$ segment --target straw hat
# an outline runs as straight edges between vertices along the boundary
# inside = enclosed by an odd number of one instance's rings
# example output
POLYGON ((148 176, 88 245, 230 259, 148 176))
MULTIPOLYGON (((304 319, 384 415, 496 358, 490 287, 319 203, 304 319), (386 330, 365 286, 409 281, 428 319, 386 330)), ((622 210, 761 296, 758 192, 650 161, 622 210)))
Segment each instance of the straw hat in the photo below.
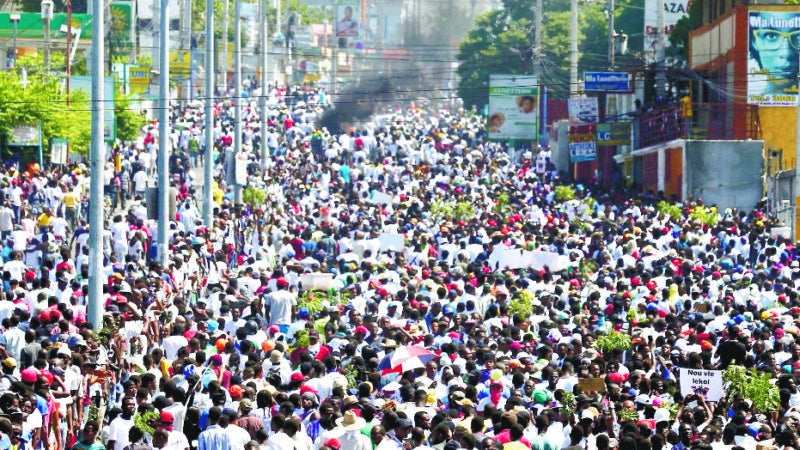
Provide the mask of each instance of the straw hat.
POLYGON ((358 417, 351 409, 350 411, 346 411, 342 417, 336 420, 336 425, 341 428, 345 431, 357 431, 361 429, 366 426, 366 422, 364 418, 358 417))

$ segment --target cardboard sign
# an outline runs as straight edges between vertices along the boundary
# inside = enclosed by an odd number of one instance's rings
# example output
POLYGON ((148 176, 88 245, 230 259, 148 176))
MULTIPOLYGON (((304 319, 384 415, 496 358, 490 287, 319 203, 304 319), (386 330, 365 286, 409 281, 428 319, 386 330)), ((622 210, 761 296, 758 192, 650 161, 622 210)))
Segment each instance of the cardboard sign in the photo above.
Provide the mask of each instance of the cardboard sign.
POLYGON ((580 378, 577 385, 581 391, 585 393, 592 392, 602 393, 606 392, 606 386, 604 378, 600 377, 593 377, 591 378, 580 378))
POLYGON ((703 370, 684 368, 679 368, 680 385, 681 393, 684 397, 690 395, 703 395, 706 400, 714 402, 719 401, 723 395, 723 384, 722 371, 718 370, 703 370))
POLYGON ((382 251, 387 251, 402 252, 405 248, 405 242, 403 236, 397 233, 383 233, 378 237, 379 245, 379 249, 382 251))
POLYGON ((336 287, 336 283, 333 278, 333 275, 329 273, 309 273, 301 275, 300 282, 302 289, 307 290, 317 289, 324 290, 336 287))
POLYGON ((569 264, 569 257, 552 252, 540 251, 525 251, 519 248, 512 248, 497 246, 493 251, 488 260, 489 267, 496 270, 528 268, 541 269, 547 266, 553 273, 558 272, 567 268, 569 264))

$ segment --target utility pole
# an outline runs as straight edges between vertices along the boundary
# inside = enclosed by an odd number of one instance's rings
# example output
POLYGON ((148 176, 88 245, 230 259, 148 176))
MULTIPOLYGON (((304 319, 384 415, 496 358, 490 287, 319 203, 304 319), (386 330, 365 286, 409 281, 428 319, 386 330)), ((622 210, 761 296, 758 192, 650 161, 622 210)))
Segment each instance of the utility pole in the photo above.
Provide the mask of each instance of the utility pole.
POLYGON ((70 89, 71 67, 72 20, 72 4, 71 0, 66 0, 67 15, 66 20, 67 24, 66 49, 65 53, 66 69, 66 78, 65 82, 66 98, 66 104, 70 105, 70 89))
POLYGON ((536 78, 537 83, 541 84, 541 68, 542 46, 543 8, 543 0, 536 0, 534 15, 535 19, 534 34, 534 46, 532 58, 533 66, 533 72, 536 78))
POLYGON ((234 21, 235 43, 234 65, 235 75, 234 87, 235 91, 233 95, 234 105, 235 126, 234 130, 235 134, 234 139, 234 200, 235 204, 240 204, 242 200, 242 186, 235 180, 235 176, 239 162, 239 157, 242 150, 242 108, 241 103, 242 83, 241 60, 241 0, 235 0, 235 14, 234 21))
POLYGON ((615 9, 615 0, 609 0, 609 37, 608 50, 609 70, 613 70, 615 63, 615 16, 614 17, 615 9))
POLYGON ((169 216, 169 195, 170 185, 168 159, 170 151, 170 145, 169 82, 170 71, 169 64, 169 33, 168 29, 169 19, 168 9, 170 0, 159 0, 161 4, 160 13, 160 32, 159 36, 160 58, 159 120, 159 143, 157 169, 158 173, 158 238, 157 242, 158 260, 164 267, 167 261, 169 216))
POLYGON ((571 0, 571 11, 570 34, 570 95, 573 96, 578 94, 578 15, 578 0, 571 0))
POLYGON ((158 34, 160 30, 161 14, 160 12, 161 8, 161 0, 153 0, 153 14, 151 22, 151 35, 152 43, 151 54, 153 69, 160 72, 160 51, 158 43, 160 42, 160 38, 158 34))
POLYGON ((662 0, 658 0, 656 47, 656 95, 659 102, 664 99, 666 80, 666 76, 664 62, 665 51, 664 50, 664 4, 662 0))
POLYGON ((104 271, 103 260, 104 196, 104 175, 105 163, 104 120, 105 103, 104 94, 104 65, 105 11, 103 7, 103 0, 92 0, 94 12, 92 43, 92 56, 91 63, 92 85, 91 132, 90 165, 91 171, 89 225, 90 225, 88 305, 87 317, 94 330, 102 329, 104 271))
POLYGON ((268 48, 269 34, 267 28, 267 0, 260 0, 261 10, 259 18, 260 22, 259 28, 260 50, 259 59, 260 57, 261 76, 259 82, 261 89, 261 94, 259 98, 259 108, 261 116, 261 160, 262 168, 266 171, 268 155, 267 139, 268 135, 267 130, 267 91, 269 79, 268 74, 268 48))
POLYGON ((186 103, 190 102, 192 97, 191 91, 192 87, 191 79, 192 67, 192 0, 184 0, 182 4, 183 8, 182 23, 183 21, 183 31, 181 34, 181 52, 188 52, 189 61, 188 70, 186 73, 181 74, 184 80, 184 93, 183 98, 186 103))
POLYGON ((51 29, 51 20, 53 16, 53 4, 52 0, 43 0, 41 4, 41 13, 43 21, 44 29, 45 46, 44 47, 44 61, 46 72, 50 73, 50 63, 51 29))
POLYGON ((332 0, 334 15, 333 35, 334 35, 332 50, 332 57, 333 61, 332 66, 332 77, 330 85, 331 93, 330 91, 331 103, 335 103, 337 91, 338 64, 339 54, 339 40, 337 34, 337 28, 339 21, 339 10, 335 0, 332 0))
POLYGON ((222 78, 222 86, 223 98, 227 93, 228 89, 227 80, 228 71, 227 67, 228 61, 228 43, 229 21, 229 0, 224 0, 223 33, 222 37, 223 39, 223 62, 221 65, 223 71, 222 78))
POLYGON ((214 125, 213 109, 214 105, 214 78, 215 74, 214 41, 214 0, 206 0, 206 91, 205 114, 205 132, 206 142, 204 168, 204 190, 203 213, 204 223, 207 227, 211 227, 212 223, 212 184, 213 180, 212 171, 213 167, 214 125))

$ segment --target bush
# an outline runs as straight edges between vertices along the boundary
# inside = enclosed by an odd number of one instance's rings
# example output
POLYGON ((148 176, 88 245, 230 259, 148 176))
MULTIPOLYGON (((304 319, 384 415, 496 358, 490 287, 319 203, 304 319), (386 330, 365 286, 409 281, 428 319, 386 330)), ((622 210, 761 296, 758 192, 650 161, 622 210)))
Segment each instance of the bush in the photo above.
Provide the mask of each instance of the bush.
POLYGON ((726 386, 727 397, 729 401, 738 396, 751 400, 754 410, 766 414, 770 414, 780 408, 780 395, 779 388, 773 383, 771 374, 766 372, 760 372, 755 369, 747 369, 741 366, 731 365, 723 372, 723 380, 726 386))
POLYGON ((509 303, 509 314, 512 316, 518 315, 526 319, 527 319, 533 314, 534 306, 534 296, 529 290, 520 290, 509 303))
POLYGON ((714 226, 718 223, 719 219, 719 215, 716 207, 705 207, 701 205, 696 205, 692 210, 689 216, 692 221, 697 221, 705 225, 710 226, 714 226))
POLYGON ((576 197, 576 190, 571 186, 563 185, 561 186, 557 186, 554 191, 555 193, 555 200, 559 202, 564 202, 572 200, 576 197))
POLYGON ((683 212, 680 206, 666 201, 659 201, 656 206, 657 211, 661 214, 670 217, 671 221, 677 222, 681 220, 683 216, 683 212))
POLYGON ((252 186, 248 186, 243 190, 242 195, 242 199, 245 204, 249 205, 254 208, 265 203, 266 199, 266 192, 262 189, 252 186))
POLYGON ((632 343, 629 335, 616 331, 611 331, 610 333, 600 336, 595 342, 595 347, 605 353, 612 352, 616 350, 626 350, 631 348, 632 343))

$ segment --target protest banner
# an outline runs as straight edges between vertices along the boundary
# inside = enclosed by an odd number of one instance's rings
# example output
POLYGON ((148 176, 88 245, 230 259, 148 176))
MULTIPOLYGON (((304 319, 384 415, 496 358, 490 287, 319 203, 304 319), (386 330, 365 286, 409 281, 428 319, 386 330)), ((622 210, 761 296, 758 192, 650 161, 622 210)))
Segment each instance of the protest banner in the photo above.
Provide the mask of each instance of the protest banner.
POLYGON ((684 397, 690 395, 702 395, 706 401, 719 401, 723 395, 723 386, 722 371, 718 370, 706 370, 683 368, 679 368, 680 386, 681 393, 684 397))

